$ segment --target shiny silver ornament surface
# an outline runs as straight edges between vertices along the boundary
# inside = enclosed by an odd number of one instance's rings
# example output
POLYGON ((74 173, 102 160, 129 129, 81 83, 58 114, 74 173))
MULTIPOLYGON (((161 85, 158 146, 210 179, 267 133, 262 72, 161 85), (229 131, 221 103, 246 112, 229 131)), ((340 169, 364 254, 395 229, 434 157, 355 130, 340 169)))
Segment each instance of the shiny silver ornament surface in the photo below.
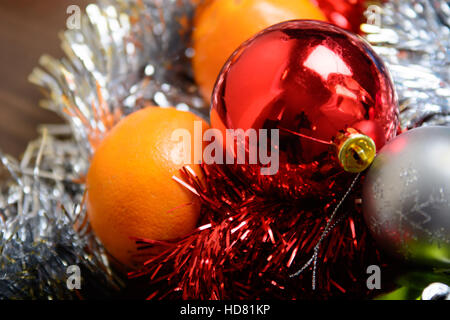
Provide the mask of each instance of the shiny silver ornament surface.
POLYGON ((364 182, 363 199, 364 217, 373 235, 383 249, 395 257, 420 265, 442 266, 446 267, 450 266, 450 127, 421 127, 404 133, 394 139, 381 149, 370 169, 364 182))
POLYGON ((450 288, 448 285, 441 283, 432 283, 424 289, 421 296, 421 300, 450 300, 450 288))

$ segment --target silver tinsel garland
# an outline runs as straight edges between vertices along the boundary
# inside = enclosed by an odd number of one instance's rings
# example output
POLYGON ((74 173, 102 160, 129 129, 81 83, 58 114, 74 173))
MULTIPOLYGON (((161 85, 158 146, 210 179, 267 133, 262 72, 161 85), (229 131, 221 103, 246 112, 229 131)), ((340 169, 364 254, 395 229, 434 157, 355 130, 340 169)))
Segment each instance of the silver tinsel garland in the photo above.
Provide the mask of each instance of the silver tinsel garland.
POLYGON ((68 30, 61 34, 63 50, 67 56, 59 61, 45 54, 40 60, 41 68, 36 68, 29 78, 31 82, 43 88, 47 98, 40 105, 61 115, 73 126, 74 136, 86 154, 90 154, 93 141, 101 138, 122 115, 130 113, 149 104, 165 107, 173 106, 185 110, 206 110, 206 105, 199 95, 190 74, 189 59, 191 52, 189 45, 193 14, 195 7, 194 0, 101 0, 96 4, 87 5, 86 12, 82 19, 80 29, 68 30))
POLYGON ((84 189, 83 178, 89 166, 89 159, 95 146, 115 123, 123 116, 149 104, 165 107, 172 106, 186 110, 201 109, 205 104, 197 93, 188 66, 190 27, 194 5, 188 0, 166 1, 121 0, 117 1, 102 0, 88 6, 79 29, 65 31, 61 36, 63 49, 67 57, 60 60, 44 55, 40 60, 41 68, 36 68, 30 76, 30 81, 42 87, 47 99, 41 102, 41 106, 57 113, 65 118, 69 125, 61 127, 47 127, 41 139, 30 144, 20 163, 0 152, 0 158, 5 169, 0 176, 3 182, 0 193, 0 299, 39 299, 98 298, 111 296, 121 285, 121 281, 110 267, 103 249, 90 230, 83 204, 84 189), (82 278, 82 290, 69 290, 66 284, 69 275, 66 270, 72 265, 78 265, 82 278))
POLYGON ((120 287, 120 279, 114 276, 109 266, 103 249, 89 230, 85 211, 81 206, 84 188, 78 179, 86 169, 87 162, 80 153, 80 148, 70 140, 63 140, 73 134, 67 126, 44 128, 42 138, 30 143, 20 163, 0 152, 1 163, 12 178, 2 185, 0 199, 0 298, 15 299, 68 299, 77 297, 76 292, 68 289, 67 283, 69 266, 77 266, 82 274, 82 285, 90 288, 89 294, 107 297, 120 287))
POLYGON ((411 128, 424 125, 450 125, 450 2, 442 0, 393 0, 386 3, 383 7, 371 6, 366 14, 370 23, 361 25, 362 30, 367 33, 366 38, 372 45, 374 49, 383 59, 392 74, 401 106, 401 122, 403 128, 411 128))
MULTIPOLYGON (((190 46, 193 12, 201 0, 101 0, 88 6, 80 29, 65 31, 61 36, 66 57, 60 60, 47 56, 41 57, 40 66, 30 76, 30 81, 43 88, 46 96, 40 105, 63 116, 68 122, 67 126, 43 126, 41 139, 30 143, 20 162, 1 153, 0 188, 0 298, 24 298, 59 299, 80 297, 80 291, 69 290, 66 285, 67 269, 70 265, 79 265, 83 279, 82 288, 98 297, 106 296, 122 285, 109 265, 104 250, 90 231, 83 203, 84 191, 83 178, 89 166, 89 160, 95 146, 121 117, 147 105, 172 106, 208 117, 208 106, 201 98, 192 78, 189 59, 194 53, 190 46)), ((449 105, 449 29, 450 11, 446 1, 410 1, 387 2, 380 13, 380 26, 365 24, 366 37, 388 64, 394 79, 403 108, 402 123, 405 128, 429 124, 450 124, 449 105)))

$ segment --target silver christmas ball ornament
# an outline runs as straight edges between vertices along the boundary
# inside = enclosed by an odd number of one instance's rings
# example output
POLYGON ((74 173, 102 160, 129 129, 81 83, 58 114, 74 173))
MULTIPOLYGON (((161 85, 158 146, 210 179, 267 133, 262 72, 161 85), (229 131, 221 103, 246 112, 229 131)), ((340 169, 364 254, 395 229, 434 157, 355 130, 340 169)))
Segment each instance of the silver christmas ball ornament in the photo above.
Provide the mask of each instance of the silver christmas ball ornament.
POLYGON ((364 217, 372 234, 381 247, 395 257, 420 265, 430 265, 436 267, 450 267, 450 127, 421 127, 406 132, 398 136, 382 148, 373 163, 367 174, 363 190, 363 203, 364 217))
POLYGON ((441 283, 435 282, 426 287, 423 291, 421 297, 422 300, 450 300, 450 288, 448 285, 441 283))

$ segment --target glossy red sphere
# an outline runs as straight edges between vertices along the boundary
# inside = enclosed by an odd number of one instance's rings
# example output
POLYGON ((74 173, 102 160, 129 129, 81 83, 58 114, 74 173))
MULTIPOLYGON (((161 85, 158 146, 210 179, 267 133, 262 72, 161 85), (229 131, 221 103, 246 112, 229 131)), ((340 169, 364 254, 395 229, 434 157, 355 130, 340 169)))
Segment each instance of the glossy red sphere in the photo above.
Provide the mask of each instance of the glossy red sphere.
POLYGON ((325 142, 331 142, 348 128, 353 128, 371 137, 376 143, 378 148, 395 136, 398 125, 398 107, 393 85, 386 68, 380 59, 365 41, 353 34, 330 24, 317 21, 299 20, 285 22, 266 29, 242 45, 230 58, 223 68, 217 80, 212 100, 211 121, 212 126, 219 129, 280 129, 279 153, 280 152, 280 169, 290 170, 297 165, 318 164, 318 169, 325 174, 339 171, 333 148, 325 142), (324 170, 324 166, 334 170, 324 170))

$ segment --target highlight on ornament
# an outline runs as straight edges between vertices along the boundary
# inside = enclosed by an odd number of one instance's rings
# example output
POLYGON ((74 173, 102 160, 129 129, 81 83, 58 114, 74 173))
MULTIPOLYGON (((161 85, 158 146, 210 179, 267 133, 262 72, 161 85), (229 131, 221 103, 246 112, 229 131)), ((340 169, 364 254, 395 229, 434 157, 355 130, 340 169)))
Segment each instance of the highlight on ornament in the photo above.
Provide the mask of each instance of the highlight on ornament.
MULTIPOLYGON (((75 26, 28 48, 26 38, 5 48, 15 70, 0 87, 0 103, 12 108, 2 110, 0 151, 0 300, 67 300, 112 299, 259 301, 353 299, 376 300, 448 300, 450 280, 450 110, 449 60, 450 11, 445 0, 332 1, 328 0, 183 0, 175 1, 137 0, 109 0, 92 3, 74 16, 56 4, 47 14, 77 21, 75 26), (35 51, 40 64, 21 73, 26 63, 15 52, 35 51), (22 83, 25 78, 42 90, 38 102, 22 83), (53 45, 63 48, 64 57, 54 58, 44 53, 53 45), (37 140, 28 134, 37 128, 37 140)), ((201 309, 194 302, 175 312, 181 315, 219 315, 219 309, 201 309)), ((39 30, 65 29, 50 19, 41 19, 39 30)), ((255 312, 271 313, 271 304, 250 305, 255 312)), ((15 16, 31 24, 23 12, 15 16)), ((21 37, 20 32, 9 27, 11 35, 21 37)), ((6 8, 21 11, 19 3, 6 8)))

